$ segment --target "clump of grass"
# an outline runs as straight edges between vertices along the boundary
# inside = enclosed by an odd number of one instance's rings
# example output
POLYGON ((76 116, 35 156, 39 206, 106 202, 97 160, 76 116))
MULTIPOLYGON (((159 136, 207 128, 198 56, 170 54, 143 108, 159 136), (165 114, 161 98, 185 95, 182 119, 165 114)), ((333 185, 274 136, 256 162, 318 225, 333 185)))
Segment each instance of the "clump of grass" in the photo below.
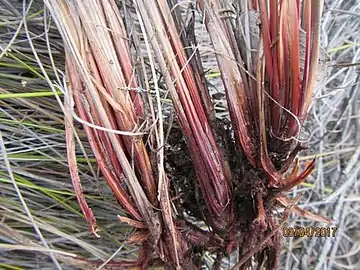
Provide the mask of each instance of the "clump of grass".
MULTIPOLYGON (((54 248, 48 248, 43 237, 44 249, 15 233, 11 227, 1 226, 3 233, 24 246, 2 246, 7 249, 25 249, 50 254, 53 261, 59 268, 64 263, 85 269, 93 267, 125 267, 164 264, 170 267, 198 267, 207 261, 209 252, 218 258, 214 265, 220 267, 220 259, 236 250, 239 256, 235 267, 246 267, 264 264, 271 269, 277 266, 279 253, 279 230, 291 211, 319 221, 329 221, 297 207, 300 196, 290 201, 284 194, 303 181, 314 167, 313 157, 298 176, 298 163, 293 161, 301 147, 298 134, 307 112, 312 88, 313 73, 308 70, 316 69, 318 44, 314 39, 319 18, 318 6, 305 1, 302 7, 312 11, 285 16, 289 7, 286 3, 278 7, 273 3, 244 1, 229 11, 222 1, 212 1, 212 7, 200 1, 199 9, 212 40, 225 90, 230 113, 230 121, 217 119, 195 37, 192 14, 187 24, 183 23, 179 5, 169 2, 136 2, 134 7, 122 5, 125 25, 114 2, 72 3, 53 1, 50 10, 65 41, 67 86, 59 77, 56 85, 49 79, 58 76, 52 66, 31 67, 31 72, 50 84, 52 93, 62 105, 58 92, 64 93, 65 108, 57 108, 46 98, 38 104, 23 98, 52 94, 44 91, 14 95, 4 89, 4 98, 16 100, 20 106, 28 105, 48 114, 50 126, 29 115, 20 126, 33 136, 32 129, 42 132, 38 139, 48 147, 55 142, 46 140, 47 133, 58 132, 57 139, 62 138, 64 124, 66 128, 67 157, 55 150, 58 145, 53 145, 55 156, 35 146, 29 154, 4 153, 4 159, 14 163, 29 160, 41 163, 51 160, 64 166, 67 159, 78 201, 92 232, 106 238, 108 232, 112 241, 125 233, 101 226, 117 217, 135 230, 126 238, 129 243, 141 246, 137 260, 115 260, 102 251, 92 248, 86 243, 68 236, 51 225, 59 222, 62 212, 57 208, 52 211, 49 220, 35 219, 33 226, 38 231, 53 231, 60 237, 65 237, 87 252, 74 249, 74 254, 62 253, 54 248), (87 181, 97 174, 92 167, 95 159, 109 186, 123 210, 98 209, 99 197, 89 195, 96 183, 87 181), (84 136, 89 140, 90 147, 75 147, 84 136), (286 208, 280 219, 272 213, 281 205, 286 208), (72 118, 83 123, 84 135, 77 127, 72 118), (171 107, 176 112, 175 123, 171 124, 171 107), (298 46, 289 47, 290 39, 298 40, 298 46), (283 75, 281 67, 286 65, 292 63, 283 75), (172 106, 168 106, 169 98, 164 90, 169 90, 172 106), (135 16, 139 24, 130 22, 130 16, 135 16), (93 152, 96 158, 88 158, 86 152, 93 152), (271 20, 278 11, 279 22, 271 20), (89 174, 84 173, 85 163, 90 169, 89 174), (281 39, 276 38, 276 32, 284 33, 281 39), (58 114, 52 115, 47 112, 49 108, 58 114), (295 28, 303 21, 303 29, 295 28), (80 177, 85 190, 82 194, 80 177), (65 112, 65 122, 60 118, 65 112), (285 173, 292 166, 293 172, 285 173)), ((50 188, 45 188, 35 180, 38 175, 56 174, 56 165, 50 171, 43 167, 35 170, 19 169, 27 177, 32 173, 32 180, 16 175, 8 162, 9 181, 4 174, 3 185, 12 184, 23 189, 43 194, 57 205, 71 213, 75 226, 82 215, 74 204, 70 187, 59 189, 59 182, 51 182, 50 188)), ((25 113, 7 102, 4 121, 8 126, 5 141, 17 125, 16 115, 25 113)), ((19 206, 10 206, 7 200, 3 209, 7 220, 20 222, 19 206)), ((36 208, 36 196, 26 198, 31 210, 36 208)), ((114 208, 117 204, 113 200, 103 208, 114 208)), ((10 75, 10 80, 25 78, 10 75)), ((12 149, 12 144, 1 148, 12 149)), ((7 260, 4 267, 13 263, 7 260)))
POLYGON ((153 259, 150 255, 153 249, 164 263, 177 268, 196 264, 192 250, 196 247, 203 251, 211 250, 222 257, 241 245, 240 256, 245 258, 236 265, 251 264, 251 257, 256 254, 259 265, 265 261, 269 269, 277 267, 279 252, 279 226, 272 212, 277 203, 302 215, 325 222, 329 220, 301 210, 282 194, 306 179, 314 167, 314 160, 298 175, 298 163, 293 161, 302 146, 296 139, 309 107, 319 52, 319 22, 321 14, 321 2, 298 2, 244 1, 235 6, 237 28, 221 10, 227 6, 221 1, 199 2, 199 7, 213 44, 226 94, 231 120, 227 132, 215 116, 197 52, 185 47, 194 41, 192 25, 185 25, 175 4, 164 1, 135 2, 134 5, 143 37, 155 90, 155 99, 149 96, 150 86, 144 60, 140 58, 140 70, 132 64, 130 37, 114 1, 73 2, 47 1, 49 7, 65 42, 66 53, 66 73, 69 79, 65 100, 66 134, 69 166, 78 200, 92 232, 97 235, 96 220, 83 195, 76 161, 72 114, 75 105, 100 169, 119 202, 129 216, 118 218, 136 229, 129 241, 143 245, 136 264, 147 265, 153 259), (192 203, 184 200, 174 212, 170 197, 171 186, 164 165, 164 127, 159 86, 156 82, 155 60, 164 79, 164 85, 169 91, 179 126, 185 139, 189 155, 194 167, 195 185, 191 190, 199 188, 202 198, 195 203, 204 204, 205 215, 197 216, 190 212, 195 219, 203 221, 212 229, 210 233, 195 225, 189 226, 184 214, 190 211, 183 206, 192 203), (136 91, 145 81, 145 96, 136 91), (272 244, 264 248, 260 246, 271 239, 272 244), (232 145, 234 151, 230 152, 224 145, 232 145), (290 166, 294 167, 289 175, 285 174, 290 166), (239 158, 232 159, 231 167, 229 160, 232 154, 239 158), (260 20, 261 27, 255 25, 255 20, 260 20), (234 133, 225 139, 225 132, 234 133), (257 208, 252 207, 252 197, 257 208))

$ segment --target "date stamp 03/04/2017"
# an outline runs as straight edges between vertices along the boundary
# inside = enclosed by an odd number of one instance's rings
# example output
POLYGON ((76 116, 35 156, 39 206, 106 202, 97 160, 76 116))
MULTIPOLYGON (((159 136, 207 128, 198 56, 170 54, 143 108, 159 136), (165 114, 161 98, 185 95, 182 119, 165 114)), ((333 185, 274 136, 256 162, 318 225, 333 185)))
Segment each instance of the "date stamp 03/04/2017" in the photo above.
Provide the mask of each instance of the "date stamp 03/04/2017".
POLYGON ((286 226, 282 228, 282 235, 285 237, 336 237, 337 229, 339 228, 335 227, 320 227, 310 226, 300 227, 286 227, 286 226))

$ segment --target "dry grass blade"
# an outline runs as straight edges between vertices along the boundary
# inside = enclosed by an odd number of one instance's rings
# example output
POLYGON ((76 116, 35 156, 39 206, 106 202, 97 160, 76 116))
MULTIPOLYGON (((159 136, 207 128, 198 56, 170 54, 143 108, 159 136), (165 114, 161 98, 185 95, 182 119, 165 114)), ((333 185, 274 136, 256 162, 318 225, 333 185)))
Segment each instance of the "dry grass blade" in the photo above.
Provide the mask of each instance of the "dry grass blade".
MULTIPOLYGON (((82 211, 89 225, 89 229, 92 233, 98 237, 101 237, 97 234, 98 230, 95 217, 91 209, 86 202, 85 197, 83 193, 83 189, 81 185, 78 169, 76 157, 76 152, 73 132, 74 130, 73 120, 71 112, 72 112, 73 108, 72 100, 69 98, 65 102, 65 109, 64 113, 65 117, 65 131, 66 135, 67 155, 67 159, 69 166, 70 173, 73 183, 74 190, 80 205, 82 211)), ((78 82, 73 80, 71 82, 73 89, 79 89, 78 82)), ((70 87, 68 95, 70 97, 72 96, 72 90, 70 87)))

